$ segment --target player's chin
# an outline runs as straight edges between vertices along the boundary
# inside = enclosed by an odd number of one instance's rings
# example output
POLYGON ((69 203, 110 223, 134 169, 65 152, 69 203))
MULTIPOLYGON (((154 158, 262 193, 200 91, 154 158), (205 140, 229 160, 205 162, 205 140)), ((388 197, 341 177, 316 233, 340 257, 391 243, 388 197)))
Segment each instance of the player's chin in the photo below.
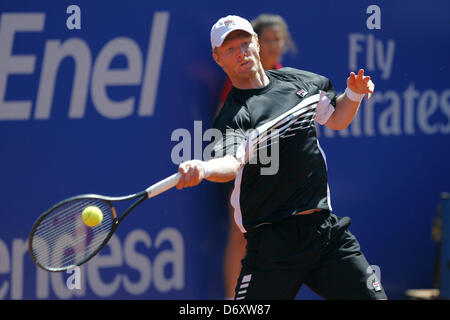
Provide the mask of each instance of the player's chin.
POLYGON ((249 69, 243 69, 245 70, 240 70, 239 69, 238 74, 240 77, 241 78, 249 79, 254 77, 254 76, 257 72, 257 70, 249 69))

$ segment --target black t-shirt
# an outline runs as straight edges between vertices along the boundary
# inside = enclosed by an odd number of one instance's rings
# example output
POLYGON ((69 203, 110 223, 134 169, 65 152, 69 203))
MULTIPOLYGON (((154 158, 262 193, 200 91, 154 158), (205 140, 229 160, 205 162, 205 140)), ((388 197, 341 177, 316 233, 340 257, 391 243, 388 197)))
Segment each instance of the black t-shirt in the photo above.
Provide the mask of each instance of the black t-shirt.
POLYGON ((244 90, 232 88, 223 107, 214 122, 213 127, 221 130, 223 139, 214 146, 215 157, 233 155, 242 165, 235 179, 231 202, 235 210, 234 218, 243 233, 262 224, 275 222, 296 213, 312 209, 331 210, 325 155, 320 147, 316 134, 315 121, 324 125, 336 108, 336 94, 331 83, 327 78, 313 73, 291 68, 265 71, 270 81, 267 86, 257 89, 244 90))

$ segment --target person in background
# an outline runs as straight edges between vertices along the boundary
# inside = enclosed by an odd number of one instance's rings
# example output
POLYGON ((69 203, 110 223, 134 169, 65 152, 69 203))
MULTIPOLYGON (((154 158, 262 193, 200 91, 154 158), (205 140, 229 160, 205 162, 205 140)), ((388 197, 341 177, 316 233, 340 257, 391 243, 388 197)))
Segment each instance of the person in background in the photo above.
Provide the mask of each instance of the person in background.
MULTIPOLYGON (((282 58, 285 53, 296 53, 296 47, 291 38, 287 24, 281 16, 272 14, 261 14, 251 22, 253 28, 259 39, 260 47, 260 56, 263 67, 266 70, 278 69, 282 68, 281 62, 282 58)), ((245 247, 246 242, 242 233, 234 222, 233 209, 229 202, 230 192, 233 187, 233 182, 226 184, 225 188, 228 201, 229 223, 229 231, 227 243, 224 254, 224 260, 223 271, 225 294, 225 299, 232 299, 235 293, 234 291, 241 268, 241 260, 245 255, 246 250, 245 247)), ((232 86, 231 80, 227 77, 220 96, 219 104, 216 114, 217 115, 222 107, 232 86)))

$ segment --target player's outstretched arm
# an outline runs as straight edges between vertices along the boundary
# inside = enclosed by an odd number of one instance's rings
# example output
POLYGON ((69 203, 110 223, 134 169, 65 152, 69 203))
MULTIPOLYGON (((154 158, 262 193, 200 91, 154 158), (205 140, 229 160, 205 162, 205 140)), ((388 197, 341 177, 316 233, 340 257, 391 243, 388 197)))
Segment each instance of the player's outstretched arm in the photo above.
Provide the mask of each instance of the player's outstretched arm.
POLYGON ((334 130, 341 130, 346 128, 353 120, 358 110, 360 103, 366 94, 368 100, 373 95, 375 84, 371 81, 370 76, 364 76, 364 70, 360 69, 357 75, 352 71, 347 79, 347 88, 344 94, 338 97, 336 101, 336 110, 324 125, 334 130))
POLYGON ((232 156, 228 155, 224 157, 212 159, 208 161, 192 160, 187 161, 180 164, 178 171, 181 175, 181 178, 176 186, 178 190, 187 187, 196 186, 204 179, 214 182, 227 182, 233 180, 236 176, 240 167, 240 163, 232 156))

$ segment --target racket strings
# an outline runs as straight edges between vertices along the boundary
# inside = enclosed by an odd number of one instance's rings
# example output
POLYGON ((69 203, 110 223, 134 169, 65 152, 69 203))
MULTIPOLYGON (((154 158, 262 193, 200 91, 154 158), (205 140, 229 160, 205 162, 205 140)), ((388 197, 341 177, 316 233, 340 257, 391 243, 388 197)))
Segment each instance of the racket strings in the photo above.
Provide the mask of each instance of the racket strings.
POLYGON ((101 208, 102 212, 107 212, 108 207, 100 204, 95 201, 77 201, 77 204, 71 203, 60 208, 47 217, 43 230, 37 230, 36 234, 41 238, 44 246, 46 246, 46 250, 40 250, 45 253, 42 258, 45 259, 45 263, 53 268, 64 267, 71 265, 83 260, 92 251, 91 248, 96 248, 102 241, 107 233, 101 231, 103 222, 95 230, 84 225, 82 221, 81 214, 82 210, 87 206, 92 205, 96 205, 101 208))
POLYGON ((39 230, 39 234, 47 234, 46 239, 48 241, 53 241, 57 238, 64 234, 68 234, 73 228, 73 224, 67 223, 73 217, 74 213, 78 212, 82 212, 85 206, 84 204, 77 203, 77 205, 74 205, 64 210, 64 214, 59 215, 61 216, 56 216, 56 211, 55 214, 42 221, 39 230))
POLYGON ((60 228, 63 234, 65 233, 66 229, 72 225, 68 224, 64 224, 65 219, 70 219, 74 211, 78 212, 83 210, 88 202, 80 201, 74 201, 64 205, 56 211, 55 211, 49 216, 40 223, 39 231, 42 233, 45 233, 56 226, 63 225, 64 227, 60 228))
MULTIPOLYGON (((81 212, 88 206, 98 206, 103 213, 103 209, 110 209, 107 205, 103 203, 99 203, 99 200, 89 199, 83 199, 83 201, 78 200, 76 201, 72 201, 66 204, 54 211, 48 216, 40 223, 39 231, 42 233, 46 233, 53 229, 57 226, 60 233, 66 233, 68 229, 72 227, 72 224, 64 223, 68 221, 72 221, 74 214, 81 212)), ((57 233, 56 230, 53 231, 56 237, 57 233)))
POLYGON ((105 201, 98 199, 93 199, 84 198, 73 200, 56 208, 44 217, 34 232, 32 242, 33 254, 39 264, 48 269, 62 269, 73 265, 77 265, 86 259, 99 248, 108 235, 113 225, 113 214, 110 207, 105 201), (103 212, 103 220, 97 226, 91 227, 84 224, 82 217, 83 209, 89 206, 96 206, 103 212))

